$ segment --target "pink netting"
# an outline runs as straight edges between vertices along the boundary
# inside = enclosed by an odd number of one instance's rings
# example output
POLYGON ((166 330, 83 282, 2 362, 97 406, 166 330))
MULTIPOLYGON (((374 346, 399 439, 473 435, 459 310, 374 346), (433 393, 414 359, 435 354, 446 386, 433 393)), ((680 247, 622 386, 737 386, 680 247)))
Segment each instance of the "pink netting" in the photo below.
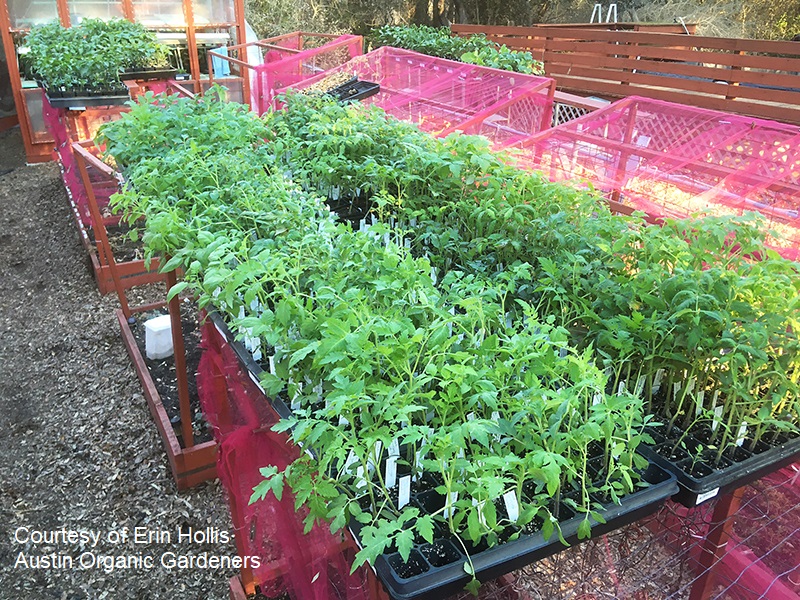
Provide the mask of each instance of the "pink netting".
POLYGON ((235 355, 221 334, 208 320, 203 327, 203 354, 198 368, 197 381, 202 408, 213 428, 218 445, 218 475, 228 494, 238 552, 241 557, 258 557, 258 563, 242 569, 242 578, 245 583, 251 582, 269 597, 284 596, 293 600, 367 600, 375 597, 365 568, 350 576, 350 567, 356 550, 351 538, 339 534, 333 536, 326 526, 315 526, 309 534, 303 534, 303 512, 294 512, 294 496, 286 490, 280 502, 273 495, 251 505, 247 504, 254 488, 262 479, 258 469, 271 465, 284 469, 299 453, 286 436, 269 430, 278 418, 259 389, 240 367, 235 355))
MULTIPOLYGON (((92 226, 87 189, 84 185, 71 148, 71 142, 94 139, 98 129, 103 123, 118 117, 127 107, 110 107, 102 109, 91 109, 78 113, 60 108, 53 108, 47 99, 43 91, 43 116, 46 127, 53 137, 55 149, 61 168, 63 181, 77 215, 83 225, 87 227, 92 226)), ((88 165, 87 169, 90 183, 101 212, 105 215, 110 196, 117 192, 117 182, 88 165)), ((119 219, 108 216, 104 218, 106 225, 116 224, 119 219)))
POLYGON ((277 38, 265 40, 261 45, 266 49, 264 63, 255 67, 255 94, 258 101, 258 114, 263 114, 272 104, 277 90, 293 85, 343 64, 362 53, 362 36, 344 35, 316 47, 322 38, 298 32, 277 38))
POLYGON ((764 215, 771 231, 768 243, 789 259, 800 259, 800 127, 638 97, 629 97, 521 142, 519 151, 513 159, 523 167, 542 170, 552 180, 584 179, 617 200, 655 216, 684 217, 694 213, 713 214, 741 214, 746 211, 756 211, 764 215))
POLYGON ((361 80, 380 84, 380 92, 362 101, 366 104, 374 104, 399 119, 416 124, 420 129, 438 135, 446 135, 457 130, 470 134, 484 135, 497 145, 512 143, 549 127, 553 108, 554 80, 447 60, 392 47, 382 47, 374 51, 356 58, 341 66, 291 87, 303 89, 334 73, 354 74, 361 80))

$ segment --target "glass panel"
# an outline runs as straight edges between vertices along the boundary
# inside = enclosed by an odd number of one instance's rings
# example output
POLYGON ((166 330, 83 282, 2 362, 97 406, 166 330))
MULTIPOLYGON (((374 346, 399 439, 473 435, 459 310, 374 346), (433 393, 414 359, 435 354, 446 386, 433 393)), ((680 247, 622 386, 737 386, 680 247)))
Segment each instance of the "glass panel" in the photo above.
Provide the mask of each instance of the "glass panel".
POLYGON ((34 143, 39 143, 52 142, 55 140, 47 129, 43 115, 43 95, 41 90, 37 89, 32 89, 23 91, 26 108, 28 114, 29 130, 34 143))
POLYGON ((97 18, 106 20, 124 17, 122 3, 115 0, 69 0, 70 19, 73 24, 79 23, 82 18, 97 18))
POLYGON ((133 0, 135 20, 148 27, 162 27, 166 26, 177 27, 185 25, 182 2, 179 0, 133 0))
POLYGON ((194 0, 193 6, 195 25, 200 26, 207 24, 222 24, 235 22, 234 12, 234 8, 232 0, 194 0))
POLYGON ((26 28, 58 19, 58 14, 56 0, 8 0, 8 7, 11 25, 15 28, 26 28))

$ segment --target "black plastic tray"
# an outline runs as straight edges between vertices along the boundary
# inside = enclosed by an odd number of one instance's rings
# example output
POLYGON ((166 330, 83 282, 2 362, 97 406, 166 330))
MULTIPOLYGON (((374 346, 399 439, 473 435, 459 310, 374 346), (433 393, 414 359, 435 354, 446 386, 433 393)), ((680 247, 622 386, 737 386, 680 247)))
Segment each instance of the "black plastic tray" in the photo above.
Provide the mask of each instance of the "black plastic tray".
MULTIPOLYGON (((379 556, 375 563, 375 570, 393 600, 439 600, 461 591, 470 580, 463 569, 467 559, 458 541, 441 538, 433 542, 445 546, 452 561, 445 565, 435 567, 422 553, 427 544, 415 545, 410 558, 424 567, 425 572, 408 578, 401 578, 393 566, 403 563, 399 553, 379 556)), ((470 554, 476 576, 481 582, 487 582, 509 572, 567 549, 555 533, 546 541, 541 532, 528 535, 522 535, 516 540, 470 554)), ((620 505, 606 505, 600 513, 607 522, 604 524, 593 522, 592 536, 598 536, 639 520, 657 511, 678 488, 674 475, 651 463, 643 475, 651 485, 623 498, 620 505)), ((578 543, 577 530, 584 516, 578 515, 560 523, 562 534, 570 544, 578 543)), ((359 528, 356 524, 351 529, 357 541, 359 528)))
POLYGON ((47 93, 47 98, 50 104, 54 108, 72 108, 77 109, 81 108, 101 106, 124 105, 131 97, 127 94, 123 95, 95 96, 52 97, 47 93))
MULTIPOLYGON (((738 450, 749 455, 746 459, 731 464, 704 477, 695 477, 686 471, 691 470, 692 457, 676 461, 672 461, 661 455, 651 446, 641 445, 639 449, 641 454, 677 477, 679 488, 674 500, 690 508, 696 506, 717 496, 736 489, 794 462, 800 458, 800 437, 796 437, 757 454, 753 454, 744 448, 738 450)), ((687 434, 683 439, 685 444, 695 444, 699 442, 687 434)))
MULTIPOLYGON (((442 538, 433 542, 445 545, 453 556, 453 561, 443 566, 433 566, 420 552, 421 546, 413 548, 412 555, 428 569, 422 574, 406 579, 400 578, 392 565, 401 559, 398 553, 383 555, 376 560, 375 571, 394 600, 438 600, 460 591, 470 580, 463 568, 466 558, 458 543, 442 538)), ((592 536, 598 536, 636 521, 657 511, 665 501, 677 492, 678 486, 674 475, 651 462, 643 477, 651 485, 623 498, 620 505, 608 504, 601 513, 607 523, 593 523, 592 536)), ((547 541, 540 532, 530 535, 522 535, 518 539, 471 555, 477 578, 484 582, 566 549, 555 534, 547 541)), ((237 341, 217 312, 209 311, 209 318, 230 345, 242 366, 257 385, 263 370, 243 344, 237 341)), ((561 523, 562 534, 570 544, 577 543, 577 529, 584 516, 579 515, 561 523)), ((267 398, 282 419, 291 416, 292 410, 281 398, 267 398)), ((351 523, 351 532, 358 541, 359 523, 351 523)), ((416 502, 417 494, 411 500, 416 502)))
POLYGON ((361 100, 369 97, 375 95, 380 92, 380 85, 376 83, 362 80, 355 80, 339 86, 327 92, 339 101, 361 100))
POLYGON ((119 76, 121 80, 134 80, 138 81, 157 80, 171 79, 177 74, 178 70, 177 68, 169 68, 165 69, 139 70, 122 71, 119 76))

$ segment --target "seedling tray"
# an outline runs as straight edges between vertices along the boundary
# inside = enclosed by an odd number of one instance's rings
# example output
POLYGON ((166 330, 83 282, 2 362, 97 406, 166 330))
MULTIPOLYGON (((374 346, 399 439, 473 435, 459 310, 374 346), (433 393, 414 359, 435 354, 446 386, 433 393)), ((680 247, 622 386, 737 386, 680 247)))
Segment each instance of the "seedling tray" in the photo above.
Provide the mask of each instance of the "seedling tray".
MULTIPOLYGON (((736 447, 735 453, 728 453, 721 468, 714 468, 704 463, 700 463, 708 475, 700 476, 692 475, 693 463, 697 471, 697 462, 690 456, 676 460, 671 460, 658 453, 655 446, 640 446, 640 452, 652 462, 675 475, 679 484, 679 488, 674 500, 689 508, 696 506, 717 496, 736 489, 794 462, 800 458, 800 437, 786 439, 776 443, 761 442, 760 452, 754 453, 742 447, 736 447)), ((701 442, 674 426, 672 436, 683 436, 683 444, 687 447, 697 447, 701 442)), ((674 445, 674 441, 666 441, 661 444, 674 445)))
POLYGON ((377 94, 380 90, 380 85, 373 82, 358 80, 348 82, 329 91, 328 93, 341 102, 353 100, 362 100, 377 94))
POLYGON ((120 73, 120 79, 125 80, 147 81, 148 80, 161 80, 174 78, 178 72, 178 68, 169 68, 167 69, 157 69, 135 70, 125 71, 120 73))
MULTIPOLYGON (((470 580, 463 569, 466 557, 458 541, 442 535, 431 544, 417 544, 412 550, 409 561, 422 573, 404 578, 397 570, 405 567, 399 553, 384 554, 375 561, 375 571, 393 600, 438 600, 460 591, 470 580)), ((675 476, 652 462, 643 474, 643 479, 651 485, 623 498, 620 505, 607 504, 601 512, 606 524, 593 522, 592 536, 601 535, 642 518, 657 511, 666 500, 677 492, 678 487, 675 476)), ((556 534, 546 541, 540 531, 488 549, 474 550, 471 555, 476 575, 481 581, 489 581, 521 567, 566 549, 556 534)), ((243 344, 236 341, 218 312, 210 311, 208 317, 232 348, 240 363, 254 382, 260 387, 259 378, 263 370, 243 344)), ((584 517, 565 508, 570 517, 560 523, 563 536, 571 544, 578 543, 577 529, 584 517)), ((280 398, 268 398, 271 405, 283 419, 292 415, 291 408, 280 398)), ((424 495, 432 492, 423 491, 412 494, 410 501, 424 510, 424 495)), ((360 524, 353 522, 350 527, 355 539, 359 539, 360 524)))
MULTIPOLYGON (((433 544, 418 544, 412 549, 408 563, 404 564, 399 553, 385 554, 377 558, 374 566, 377 574, 393 600, 439 600, 461 591, 470 580, 463 569, 467 559, 459 542, 443 535, 435 540, 433 544), (410 566, 421 573, 405 577, 399 572, 410 566)), ((471 558, 477 578, 484 583, 512 571, 567 549, 555 533, 546 541, 540 531, 532 534, 522 534, 518 539, 486 549, 472 551, 471 558)), ((623 498, 620 505, 606 504, 601 512, 606 524, 593 522, 592 536, 600 535, 634 522, 657 511, 677 489, 676 477, 654 464, 650 464, 642 476, 649 486, 623 498)), ((574 515, 560 523, 562 534, 570 545, 578 543, 577 530, 584 516, 574 515)), ((423 510, 424 502, 420 501, 420 494, 414 494, 411 501, 423 510)), ((359 539, 360 525, 356 523, 350 526, 355 538, 359 539)))
POLYGON ((47 98, 50 104, 53 108, 78 109, 89 107, 123 105, 130 100, 130 96, 126 93, 125 95, 109 95, 58 97, 53 97, 47 93, 47 98))

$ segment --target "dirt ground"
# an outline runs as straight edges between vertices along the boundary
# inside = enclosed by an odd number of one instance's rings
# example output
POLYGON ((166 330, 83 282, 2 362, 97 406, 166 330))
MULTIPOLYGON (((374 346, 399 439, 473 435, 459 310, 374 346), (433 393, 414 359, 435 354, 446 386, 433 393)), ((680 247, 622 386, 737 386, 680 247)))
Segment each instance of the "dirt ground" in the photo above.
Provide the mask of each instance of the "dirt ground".
POLYGON ((61 599, 227 599, 227 581, 235 570, 203 568, 169 568, 173 555, 235 556, 233 543, 178 541, 178 531, 213 529, 233 534, 222 491, 216 482, 185 492, 176 492, 166 457, 114 319, 115 297, 101 297, 87 267, 87 258, 70 215, 67 199, 56 164, 26 166, 18 130, 0 133, 0 448, 0 600, 61 599), (97 544, 61 539, 35 544, 37 533, 64 529, 99 535, 97 544), (126 556, 124 565, 110 563, 108 557, 126 556), (136 544, 133 536, 136 526, 143 537, 136 544), (35 557, 49 557, 34 568, 35 557), (154 559, 153 568, 146 567, 147 557, 154 559), (120 539, 126 527, 129 537, 120 539))

